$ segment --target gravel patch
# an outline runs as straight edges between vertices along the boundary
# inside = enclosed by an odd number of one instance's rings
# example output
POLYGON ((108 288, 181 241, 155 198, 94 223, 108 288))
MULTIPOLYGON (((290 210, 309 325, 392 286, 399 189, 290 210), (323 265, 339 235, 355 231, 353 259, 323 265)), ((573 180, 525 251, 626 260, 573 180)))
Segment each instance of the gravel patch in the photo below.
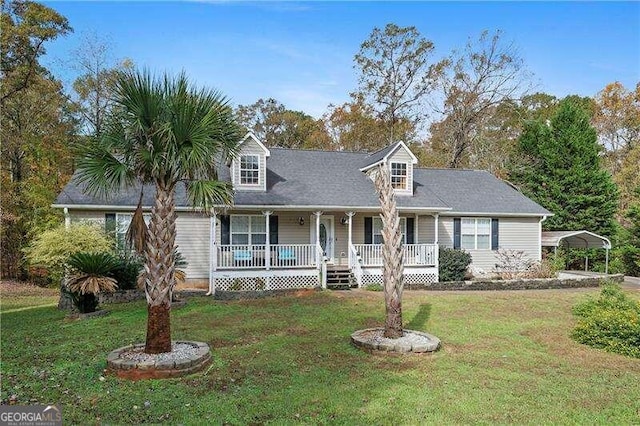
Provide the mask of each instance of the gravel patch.
POLYGON ((187 343, 172 343, 172 351, 158 354, 148 354, 144 352, 144 347, 134 348, 120 353, 120 358, 123 359, 132 360, 138 362, 165 362, 191 359, 197 356, 198 351, 198 347, 187 343))

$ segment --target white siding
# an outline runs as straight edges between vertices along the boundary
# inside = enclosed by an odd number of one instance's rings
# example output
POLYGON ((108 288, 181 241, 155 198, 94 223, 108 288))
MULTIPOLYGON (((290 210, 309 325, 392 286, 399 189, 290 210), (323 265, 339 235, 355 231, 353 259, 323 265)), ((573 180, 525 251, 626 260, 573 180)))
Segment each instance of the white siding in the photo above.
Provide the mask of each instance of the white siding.
POLYGON ((407 190, 395 190, 398 195, 413 195, 413 165, 411 155, 401 146, 389 159, 389 163, 394 162, 407 163, 407 190))
MULTIPOLYGON (((539 255, 540 252, 539 247, 539 218, 497 217, 499 220, 499 249, 524 250, 526 259, 535 260, 540 260, 539 255)), ((472 256, 472 266, 486 272, 490 272, 494 269, 497 260, 495 251, 489 250, 467 250, 472 256)), ((441 246, 453 247, 453 217, 444 217, 440 216, 439 241, 441 246)))
POLYGON ((435 243, 435 218, 430 215, 426 216, 418 216, 418 232, 417 239, 418 243, 431 244, 435 243))
POLYGON ((248 138, 242 145, 242 147, 236 158, 232 163, 232 182, 235 188, 242 190, 247 190, 266 191, 266 157, 264 149, 252 138, 248 138), (254 155, 258 155, 259 159, 259 186, 251 185, 240 185, 240 156, 245 154, 254 155))
POLYGON ((208 278, 209 274, 209 246, 210 218, 204 214, 192 212, 178 212, 176 222, 176 244, 180 253, 182 254, 188 263, 186 270, 187 278, 191 279, 198 278, 208 278))

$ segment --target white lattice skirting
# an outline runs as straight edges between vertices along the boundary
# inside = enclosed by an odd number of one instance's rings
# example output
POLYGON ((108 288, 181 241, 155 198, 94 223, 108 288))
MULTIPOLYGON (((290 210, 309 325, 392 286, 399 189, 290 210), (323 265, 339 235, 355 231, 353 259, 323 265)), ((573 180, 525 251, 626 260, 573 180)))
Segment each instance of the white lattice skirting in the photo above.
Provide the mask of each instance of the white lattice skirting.
POLYGON ((321 283, 317 272, 313 271, 312 273, 300 273, 296 275, 271 275, 262 273, 257 276, 253 276, 248 272, 244 274, 246 276, 238 276, 218 277, 214 278, 214 285, 216 290, 229 291, 250 291, 273 290, 280 290, 299 289, 320 287, 321 283))
MULTIPOLYGON (((438 282, 438 275, 437 270, 431 271, 425 271, 407 272, 405 269, 404 278, 404 284, 432 284, 438 282)), ((362 275, 362 282, 364 286, 375 284, 383 284, 381 269, 380 272, 366 273, 362 275)))

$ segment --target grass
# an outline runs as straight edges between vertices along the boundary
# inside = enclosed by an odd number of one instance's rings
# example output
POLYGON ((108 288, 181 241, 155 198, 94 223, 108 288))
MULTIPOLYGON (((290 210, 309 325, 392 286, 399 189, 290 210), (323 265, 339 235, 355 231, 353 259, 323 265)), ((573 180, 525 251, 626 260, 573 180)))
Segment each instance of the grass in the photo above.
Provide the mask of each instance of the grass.
MULTIPOLYGON (((444 349, 430 356, 383 356, 366 354, 350 345, 348 336, 356 329, 382 325, 384 312, 382 292, 324 292, 255 301, 216 302, 208 298, 192 298, 185 307, 172 312, 173 337, 209 342, 215 362, 207 371, 182 379, 130 382, 103 375, 106 355, 113 348, 144 340, 146 308, 143 302, 110 306, 111 316, 72 323, 52 306, 2 313, 2 401, 15 394, 19 403, 62 403, 65 423, 177 423, 188 424, 335 423, 339 424, 506 423, 541 424, 574 423, 628 424, 640 422, 640 361, 581 345, 568 338, 575 321, 570 308, 598 289, 573 291, 467 292, 404 292, 404 317, 408 328, 427 331, 443 339, 444 349)), ((49 301, 48 296, 32 296, 34 306, 49 301)), ((3 300, 2 310, 13 305, 3 300)))

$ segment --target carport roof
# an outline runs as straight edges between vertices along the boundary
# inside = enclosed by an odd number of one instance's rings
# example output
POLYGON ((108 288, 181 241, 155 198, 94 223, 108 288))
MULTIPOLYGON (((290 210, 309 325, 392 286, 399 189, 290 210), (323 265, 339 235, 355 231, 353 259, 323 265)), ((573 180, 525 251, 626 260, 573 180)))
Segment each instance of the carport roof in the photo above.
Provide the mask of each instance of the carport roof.
POLYGON ((579 231, 548 231, 542 232, 541 241, 541 246, 552 247, 558 247, 563 240, 568 246, 578 248, 600 248, 611 249, 611 243, 607 238, 585 230, 581 230, 579 231))

